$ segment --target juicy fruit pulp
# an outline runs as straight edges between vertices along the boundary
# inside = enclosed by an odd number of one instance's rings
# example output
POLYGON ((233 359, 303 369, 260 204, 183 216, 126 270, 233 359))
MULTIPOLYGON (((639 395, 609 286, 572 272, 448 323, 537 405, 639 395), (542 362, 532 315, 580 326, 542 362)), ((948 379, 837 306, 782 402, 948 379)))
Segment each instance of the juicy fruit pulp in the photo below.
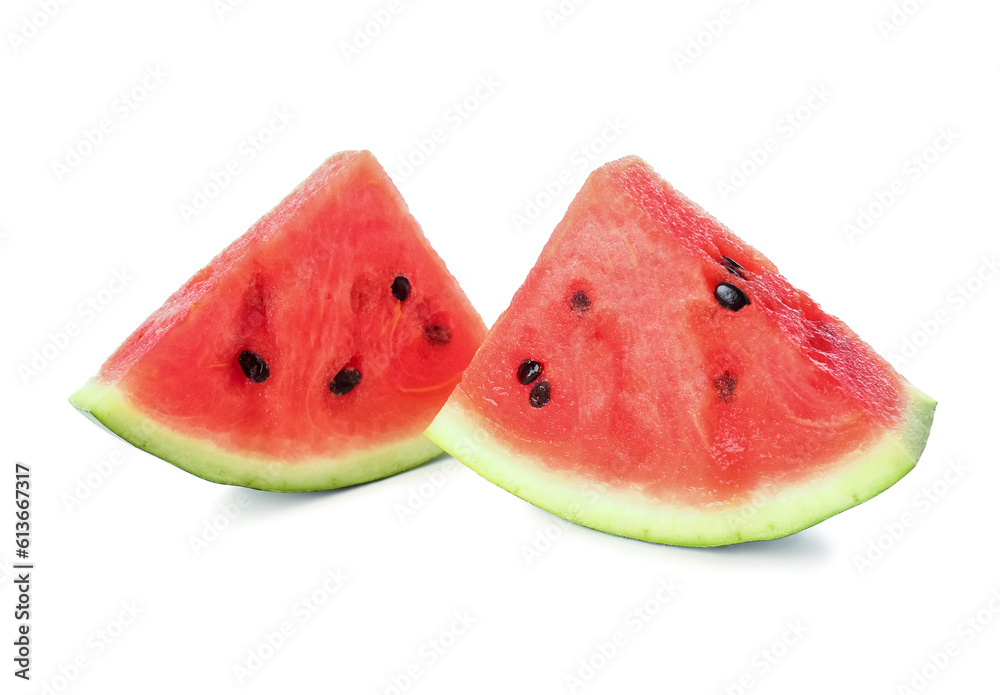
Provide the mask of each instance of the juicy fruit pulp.
POLYGON ((508 308, 497 321, 447 404, 427 432, 433 440, 485 477, 528 500, 573 521, 613 533, 673 544, 712 545, 788 535, 880 493, 913 467, 925 444, 935 404, 901 377, 839 320, 824 313, 807 295, 791 286, 769 261, 664 182, 640 159, 632 157, 608 164, 591 175, 508 308), (540 374, 528 383, 521 378, 527 359, 540 365, 540 374))
POLYGON ((386 174, 369 152, 346 152, 331 157, 279 205, 193 277, 124 342, 89 383, 72 397, 73 404, 130 442, 209 480, 277 490, 324 489, 361 482, 399 472, 441 452, 421 434, 448 396, 486 333, 484 324, 421 231, 386 174))

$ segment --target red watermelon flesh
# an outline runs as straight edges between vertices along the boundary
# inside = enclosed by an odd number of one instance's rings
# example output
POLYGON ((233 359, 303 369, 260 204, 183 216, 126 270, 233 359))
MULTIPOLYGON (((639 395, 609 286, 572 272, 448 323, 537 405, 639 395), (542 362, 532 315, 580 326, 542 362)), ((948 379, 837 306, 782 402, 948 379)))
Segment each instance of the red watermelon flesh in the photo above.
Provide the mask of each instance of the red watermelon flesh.
POLYGON ((330 158, 290 195, 177 291, 120 346, 72 402, 128 441, 209 480, 277 490, 323 489, 361 482, 400 471, 441 452, 421 434, 451 392, 485 334, 484 324, 431 246, 383 169, 369 152, 344 152, 330 158))
POLYGON ((687 545, 710 545, 787 535, 878 494, 913 467, 927 439, 934 403, 910 385, 851 330, 782 277, 772 263, 659 178, 642 160, 630 156, 593 172, 550 239, 531 272, 495 326, 427 435, 483 476, 534 503, 578 523, 636 538, 687 545), (519 376, 541 370, 528 384, 519 376))

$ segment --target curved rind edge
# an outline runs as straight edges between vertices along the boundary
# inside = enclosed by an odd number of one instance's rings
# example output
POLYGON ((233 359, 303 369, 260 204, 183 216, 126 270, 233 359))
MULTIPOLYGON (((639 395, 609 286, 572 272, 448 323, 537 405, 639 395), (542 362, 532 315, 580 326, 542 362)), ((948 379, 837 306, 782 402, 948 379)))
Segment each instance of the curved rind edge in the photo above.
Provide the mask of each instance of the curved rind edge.
POLYGON ((70 397, 70 403, 95 422, 127 442, 203 479, 213 482, 270 491, 295 492, 333 489, 362 483, 390 476, 416 466, 442 453, 441 449, 422 434, 404 440, 338 457, 312 459, 290 463, 240 455, 223 449, 209 442, 181 434, 157 422, 131 406, 118 388, 93 378, 70 397))
POLYGON ((622 490, 591 480, 547 470, 541 462, 509 455, 481 422, 482 417, 462 407, 455 393, 425 432, 428 437, 481 476, 529 502, 574 523, 617 535, 663 544, 705 547, 779 538, 800 531, 880 494, 913 469, 924 449, 937 403, 908 383, 908 412, 899 428, 872 445, 849 456, 829 468, 829 473, 793 485, 777 486, 776 492, 756 495, 742 506, 704 509, 652 502, 637 490, 622 490))

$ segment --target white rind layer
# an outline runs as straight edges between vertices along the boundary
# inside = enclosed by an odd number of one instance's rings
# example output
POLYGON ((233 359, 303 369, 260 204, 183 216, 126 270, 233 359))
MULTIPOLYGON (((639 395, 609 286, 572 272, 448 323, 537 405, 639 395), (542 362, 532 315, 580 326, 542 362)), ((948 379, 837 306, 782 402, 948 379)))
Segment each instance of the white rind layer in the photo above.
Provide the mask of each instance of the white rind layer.
POLYGON ((914 467, 927 441, 936 402, 908 384, 909 409, 900 427, 868 447, 823 467, 823 473, 795 484, 764 483, 741 504, 722 504, 710 507, 681 506, 653 499, 636 489, 620 489, 583 476, 550 469, 540 460, 513 454, 495 437, 480 415, 462 406, 462 397, 457 390, 426 431, 428 437, 481 476, 533 504, 577 524, 614 534, 654 542, 687 546, 711 546, 777 538, 795 533, 871 498, 893 485, 914 467))
POLYGON ((241 454, 224 449, 206 440, 181 434, 159 423, 131 405, 119 389, 93 378, 70 398, 72 404, 96 422, 124 440, 197 476, 213 482, 266 490, 288 492, 332 489, 361 483, 389 476, 413 467, 442 453, 440 448, 422 434, 362 450, 354 450, 341 456, 321 457, 289 462, 241 454))

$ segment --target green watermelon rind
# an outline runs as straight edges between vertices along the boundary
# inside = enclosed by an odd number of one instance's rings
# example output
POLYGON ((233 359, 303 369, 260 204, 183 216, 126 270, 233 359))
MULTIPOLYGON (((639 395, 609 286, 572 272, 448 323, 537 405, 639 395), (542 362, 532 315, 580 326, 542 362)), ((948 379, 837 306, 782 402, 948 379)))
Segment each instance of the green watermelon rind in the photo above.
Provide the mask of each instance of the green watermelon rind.
POLYGON ((93 377, 70 398, 70 403, 98 424, 129 443, 186 471, 211 482, 279 492, 299 492, 334 489, 367 482, 390 476, 416 466, 441 454, 442 450, 422 434, 368 449, 355 451, 336 457, 283 461, 228 451, 207 440, 183 434, 160 423, 131 405, 126 395, 117 387, 93 377))
POLYGON ((874 497, 896 483, 915 466, 926 445, 937 402, 907 383, 908 411, 900 426, 872 445, 823 467, 822 472, 804 481, 793 483, 774 482, 767 494, 752 496, 740 506, 724 505, 702 508, 658 502, 642 495, 640 489, 626 490, 549 469, 544 463, 511 453, 484 422, 483 416, 463 406, 461 398, 454 394, 426 431, 428 437, 482 477, 529 502, 571 522, 616 535, 671 545, 705 547, 779 538, 796 533, 874 497))

